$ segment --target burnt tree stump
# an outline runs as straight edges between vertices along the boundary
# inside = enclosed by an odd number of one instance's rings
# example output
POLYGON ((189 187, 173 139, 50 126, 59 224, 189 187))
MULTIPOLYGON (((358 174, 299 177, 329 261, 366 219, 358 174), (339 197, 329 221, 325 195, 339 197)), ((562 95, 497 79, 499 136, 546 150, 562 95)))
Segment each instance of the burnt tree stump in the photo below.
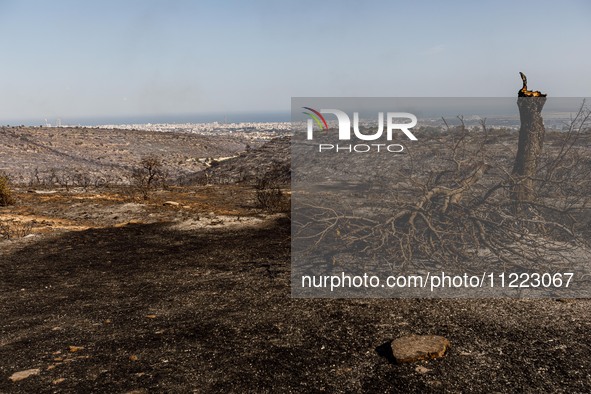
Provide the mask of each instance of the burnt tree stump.
POLYGON ((512 196, 517 203, 531 201, 535 200, 534 178, 537 170, 539 158, 542 152, 545 133, 545 129, 541 112, 546 101, 546 95, 538 91, 528 91, 526 75, 520 73, 523 83, 523 87, 519 90, 517 103, 520 115, 520 124, 518 148, 512 172, 514 179, 514 183, 512 191, 512 196))

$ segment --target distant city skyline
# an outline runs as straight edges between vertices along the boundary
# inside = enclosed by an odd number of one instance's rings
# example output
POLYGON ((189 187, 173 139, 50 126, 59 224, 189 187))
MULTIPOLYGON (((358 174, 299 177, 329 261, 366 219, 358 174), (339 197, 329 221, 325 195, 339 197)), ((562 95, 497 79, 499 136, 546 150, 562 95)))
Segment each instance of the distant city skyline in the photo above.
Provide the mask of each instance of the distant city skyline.
POLYGON ((150 114, 128 115, 83 116, 81 117, 72 116, 68 117, 21 119, 21 122, 0 122, 0 126, 5 125, 17 126, 22 124, 30 126, 39 126, 43 125, 56 126, 59 124, 66 126, 74 126, 78 125, 87 126, 94 126, 110 124, 119 125, 145 124, 149 123, 156 124, 209 123, 216 122, 220 123, 251 122, 290 122, 291 118, 290 112, 283 112, 276 112, 214 113, 198 114, 200 113, 188 114, 150 114))
POLYGON ((591 93, 591 53, 586 49, 591 32, 591 3, 585 0, 557 2, 547 1, 447 2, 337 1, 251 2, 229 1, 65 1, 0 0, 0 46, 3 56, 0 84, 0 123, 34 123, 88 119, 169 117, 247 114, 289 114, 291 96, 498 97, 514 96, 520 86, 519 70, 527 74, 532 89, 541 90, 555 97, 589 97, 591 93))

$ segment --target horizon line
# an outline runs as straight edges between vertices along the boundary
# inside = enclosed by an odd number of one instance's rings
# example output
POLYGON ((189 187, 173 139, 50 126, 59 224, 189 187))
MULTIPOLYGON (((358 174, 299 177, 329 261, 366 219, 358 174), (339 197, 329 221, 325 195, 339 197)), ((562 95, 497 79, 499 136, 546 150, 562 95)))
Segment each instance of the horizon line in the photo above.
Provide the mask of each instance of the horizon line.
POLYGON ((225 123, 248 122, 265 122, 259 118, 269 118, 268 122, 290 122, 290 110, 285 111, 248 111, 196 113, 161 114, 97 115, 65 116, 43 116, 12 118, 0 119, 0 125, 5 126, 14 126, 18 125, 35 126, 50 124, 53 125, 59 123, 66 125, 82 124, 87 125, 116 124, 177 123, 204 123, 221 122, 225 123))

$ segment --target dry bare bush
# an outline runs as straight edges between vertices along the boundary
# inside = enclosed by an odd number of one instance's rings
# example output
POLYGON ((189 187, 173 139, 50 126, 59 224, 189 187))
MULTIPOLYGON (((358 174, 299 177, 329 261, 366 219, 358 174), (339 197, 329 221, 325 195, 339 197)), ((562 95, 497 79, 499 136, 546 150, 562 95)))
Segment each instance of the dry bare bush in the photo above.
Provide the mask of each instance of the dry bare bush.
POLYGON ((132 185, 141 195, 144 200, 148 200, 151 191, 160 188, 165 188, 168 175, 165 169, 163 160, 157 156, 152 154, 142 157, 137 168, 134 168, 131 175, 132 185))
POLYGON ((279 176, 281 172, 280 168, 273 167, 262 176, 257 179, 255 185, 257 207, 271 213, 285 212, 289 210, 290 205, 288 196, 283 191, 281 187, 281 180, 279 176))
POLYGON ((119 177, 108 173, 95 173, 87 171, 83 169, 57 169, 53 168, 45 171, 41 171, 36 167, 31 173, 27 184, 30 187, 60 187, 69 190, 72 188, 80 188, 87 190, 91 187, 106 187, 124 184, 124 180, 119 177))
POLYGON ((0 221, 0 239, 13 239, 22 238, 30 234, 32 230, 33 226, 33 222, 25 222, 10 220, 0 221))
POLYGON ((256 189, 256 193, 257 207, 264 210, 268 212, 274 213, 287 211, 289 204, 286 196, 283 192, 280 187, 276 186, 268 185, 259 185, 256 189))

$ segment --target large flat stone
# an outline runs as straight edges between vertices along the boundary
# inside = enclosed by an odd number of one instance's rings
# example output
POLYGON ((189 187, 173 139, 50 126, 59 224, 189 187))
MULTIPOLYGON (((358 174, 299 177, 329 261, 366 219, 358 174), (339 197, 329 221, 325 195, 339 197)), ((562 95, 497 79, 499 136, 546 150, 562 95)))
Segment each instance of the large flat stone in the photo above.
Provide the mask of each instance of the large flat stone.
POLYGON ((443 357, 446 351, 450 346, 450 342, 444 337, 432 335, 411 335, 395 339, 391 344, 393 357, 399 362, 414 362, 424 360, 434 359, 443 357))

